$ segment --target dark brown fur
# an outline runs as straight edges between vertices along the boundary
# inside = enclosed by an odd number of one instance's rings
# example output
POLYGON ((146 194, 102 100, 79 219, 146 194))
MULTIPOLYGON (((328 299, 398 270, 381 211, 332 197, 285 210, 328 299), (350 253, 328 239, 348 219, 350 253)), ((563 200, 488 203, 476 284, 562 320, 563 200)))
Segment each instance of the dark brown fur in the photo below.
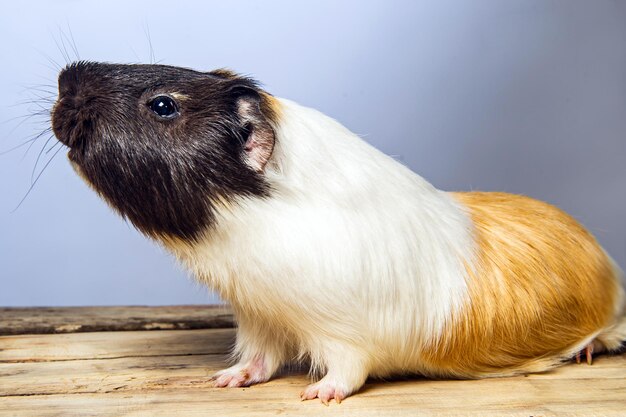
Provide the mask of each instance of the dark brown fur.
POLYGON ((256 123, 262 123, 265 132, 275 116, 266 102, 268 97, 253 80, 222 71, 205 73, 183 68, 160 65, 125 65, 79 62, 68 66, 59 74, 59 97, 54 109, 52 124, 56 137, 70 148, 69 157, 87 180, 107 202, 143 232, 151 236, 173 236, 191 240, 214 221, 214 202, 236 196, 265 197, 271 191, 261 175, 245 163, 245 145, 256 123), (152 98, 162 94, 175 98, 179 109, 179 116, 168 120, 161 119, 150 110, 148 104, 152 98), (238 103, 245 99, 253 110, 252 121, 248 113, 245 122, 238 112, 238 103))

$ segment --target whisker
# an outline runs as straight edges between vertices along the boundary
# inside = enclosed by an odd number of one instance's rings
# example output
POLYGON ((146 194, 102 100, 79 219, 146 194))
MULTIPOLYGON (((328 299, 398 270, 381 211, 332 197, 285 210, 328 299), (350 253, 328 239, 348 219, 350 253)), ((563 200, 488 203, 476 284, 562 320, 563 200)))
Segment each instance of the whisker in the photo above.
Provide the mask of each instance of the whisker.
POLYGON ((62 68, 58 63, 58 62, 53 59, 48 55, 42 51, 36 48, 34 48, 35 50, 36 51, 46 59, 54 68, 50 68, 52 69, 56 72, 60 70, 62 68))
MULTIPOLYGON (((33 96, 42 101, 48 101, 54 99, 56 99, 56 94, 54 93, 49 92, 45 92, 46 96, 41 90, 33 89, 29 92, 31 96, 33 96)), ((32 100, 35 102, 38 100, 32 100)), ((25 101, 21 101, 22 104, 25 101)))
POLYGON ((20 107, 26 105, 34 105, 39 106, 40 109, 43 109, 42 103, 52 105, 56 101, 55 98, 51 97, 47 98, 45 97, 41 97, 35 100, 34 99, 26 100, 19 101, 14 104, 6 106, 8 107, 6 108, 11 108, 20 107))
POLYGON ((51 157, 48 161, 44 166, 41 171, 35 179, 35 181, 33 182, 24 196, 20 201, 16 207, 10 213, 14 213, 22 204, 31 192, 41 176, 46 169, 58 153, 64 147, 61 147, 57 149, 57 150, 51 157))
POLYGON ((47 154, 54 149, 57 145, 61 145, 62 147, 62 143, 59 141, 56 142, 47 150, 44 152, 47 154))
POLYGON ((35 90, 34 90, 30 93, 34 96, 38 98, 43 100, 52 98, 56 98, 56 94, 51 94, 47 96, 43 95, 39 92, 35 90))
POLYGON ((59 68, 54 67, 54 66, 43 63, 39 64, 51 71, 56 72, 60 70, 59 68))
POLYGON ((24 123, 34 117, 41 116, 49 115, 49 110, 47 109, 44 109, 37 111, 30 114, 18 116, 13 117, 0 122, 0 124, 4 125, 8 123, 16 120, 21 119, 20 122, 8 133, 11 133, 16 129, 22 125, 24 123))
POLYGON ((57 88, 56 85, 52 84, 19 84, 22 88, 21 92, 23 92, 33 90, 40 90, 45 92, 47 91, 52 92, 56 92, 57 88))
POLYGON ((130 49, 133 54, 137 60, 137 63, 141 62, 141 60, 136 52, 128 42, 126 42, 127 45, 130 49))
POLYGON ((66 50, 63 48, 61 48, 61 44, 59 42, 53 34, 51 34, 52 37, 58 49, 66 63, 66 65, 69 65, 70 64, 70 60, 66 50), (65 50, 65 54, 64 51, 64 49, 65 50))
MULTIPOLYGON (((31 114, 26 116, 20 117, 23 119, 18 123, 11 129, 9 131, 6 135, 6 136, 10 136, 11 135, 21 126, 28 121, 29 121, 34 117, 40 117, 44 115, 42 114, 31 114)), ((40 124, 44 123, 46 126, 50 126, 50 119, 49 117, 47 118, 39 121, 39 125, 40 124)), ((26 154, 30 149, 30 145, 22 158, 23 160, 26 156, 26 154)), ((39 137, 36 134, 35 137, 39 137)), ((36 112, 39 113, 41 112, 36 112)))
POLYGON ((32 96, 42 99, 47 99, 56 98, 57 94, 56 92, 52 92, 52 91, 34 88, 27 90, 23 90, 22 95, 30 94, 32 96))
POLYGON ((0 151, 0 155, 3 155, 18 149, 22 147, 32 143, 37 140, 41 137, 51 132, 53 128, 49 127, 46 127, 48 128, 43 129, 43 131, 39 133, 34 135, 23 142, 11 148, 4 151, 0 151))
POLYGON ((31 140, 29 145, 23 155, 21 159, 23 161, 32 147, 38 139, 45 135, 45 134, 50 133, 51 129, 52 128, 48 128, 37 135, 31 140))
POLYGON ((41 84, 43 85, 52 86, 50 87, 56 88, 56 79, 51 79, 44 76, 35 74, 34 76, 45 81, 51 84, 41 84))
POLYGON ((40 150, 38 154, 34 165, 31 174, 31 184, 33 181, 33 179, 35 175, 36 169, 38 165, 40 159, 43 153, 51 139, 55 136, 54 135, 50 135, 40 150))
POLYGON ((23 93, 29 91, 37 91, 41 93, 47 93, 56 95, 57 93, 57 89, 56 87, 51 85, 50 86, 38 85, 40 86, 34 85, 30 86, 23 86, 23 88, 20 93, 23 93))
POLYGON ((67 48, 67 46, 64 39, 66 38, 66 36, 61 28, 59 26, 59 38, 64 51, 67 58, 70 63, 71 61, 71 59, 70 54, 67 48))
POLYGON ((70 36, 71 39, 68 39, 68 41, 72 40, 71 41, 70 45, 73 50, 73 51, 76 56, 77 60, 81 61, 80 55, 77 48, 76 44, 69 22, 67 22, 67 28, 69 32, 70 36))
POLYGON ((0 155, 4 155, 9 153, 22 147, 36 140, 35 138, 31 138, 22 143, 15 146, 9 149, 4 151, 0 151, 0 155))
POLYGON ((155 58, 155 56, 149 28, 149 25, 146 23, 144 30, 144 32, 147 37, 147 39, 149 44, 150 52, 150 56, 149 56, 151 65, 152 64, 154 64, 155 58))

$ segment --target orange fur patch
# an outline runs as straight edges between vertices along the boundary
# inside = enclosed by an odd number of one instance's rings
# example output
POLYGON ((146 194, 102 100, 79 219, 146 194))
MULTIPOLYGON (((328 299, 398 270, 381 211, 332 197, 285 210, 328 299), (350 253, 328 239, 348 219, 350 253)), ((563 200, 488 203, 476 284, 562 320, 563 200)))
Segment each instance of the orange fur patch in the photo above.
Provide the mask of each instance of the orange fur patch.
POLYGON ((282 112, 280 104, 273 96, 263 91, 260 92, 261 97, 260 108, 262 113, 269 121, 271 126, 275 129, 277 128, 279 122, 280 116, 282 112))
POLYGON ((424 352, 424 361, 429 374, 461 377, 478 377, 542 371, 557 364, 590 338, 609 325, 613 324, 619 284, 608 258, 593 236, 571 217, 556 207, 527 197, 502 193, 469 192, 452 194, 469 212, 473 221, 477 250, 473 264, 468 266, 468 279, 469 301, 448 325, 441 338, 424 352))
POLYGON ((228 79, 233 79, 239 77, 239 74, 238 74, 234 71, 228 68, 220 68, 210 72, 210 74, 212 74, 216 76, 228 79))

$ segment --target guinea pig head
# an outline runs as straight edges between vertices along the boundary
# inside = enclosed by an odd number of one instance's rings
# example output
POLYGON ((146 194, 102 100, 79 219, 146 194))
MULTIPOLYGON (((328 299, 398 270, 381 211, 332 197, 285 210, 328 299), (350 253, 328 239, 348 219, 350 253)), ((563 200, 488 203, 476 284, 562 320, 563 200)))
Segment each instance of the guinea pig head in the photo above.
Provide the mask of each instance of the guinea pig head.
POLYGON ((172 237, 194 239, 214 223, 218 206, 239 197, 265 198, 271 191, 262 173, 272 153, 275 139, 274 130, 276 116, 271 97, 262 91, 254 81, 223 70, 206 73, 183 68, 160 65, 121 65, 78 61, 61 70, 58 80, 59 95, 52 113, 52 127, 57 138, 69 148, 68 157, 77 171, 111 206, 143 232, 153 237, 172 237))

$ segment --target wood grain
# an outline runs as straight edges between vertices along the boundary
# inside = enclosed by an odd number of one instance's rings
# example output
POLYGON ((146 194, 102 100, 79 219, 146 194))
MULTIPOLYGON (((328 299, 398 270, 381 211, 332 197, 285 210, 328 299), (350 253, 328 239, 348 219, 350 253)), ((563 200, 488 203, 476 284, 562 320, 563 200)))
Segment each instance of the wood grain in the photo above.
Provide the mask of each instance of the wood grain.
POLYGON ((362 390, 339 405, 332 403, 327 408, 317 401, 300 402, 298 394, 309 381, 304 368, 286 370, 270 382, 247 388, 214 389, 209 376, 227 365, 228 352, 234 340, 234 329, 201 329, 193 330, 124 331, 0 336, 0 416, 66 417, 77 416, 276 416, 401 416, 410 415, 431 416, 454 415, 487 416, 571 416, 626 416, 626 355, 598 357, 592 366, 571 363, 547 373, 510 378, 467 381, 449 380, 430 380, 417 377, 386 381, 369 380, 362 390))
POLYGON ((194 354, 223 354, 229 351, 234 341, 235 329, 206 329, 202 330, 152 331, 102 332, 43 335, 28 335, 4 336, 0 338, 0 362, 36 362, 70 360, 97 359, 106 359, 131 356, 160 356, 194 354))

